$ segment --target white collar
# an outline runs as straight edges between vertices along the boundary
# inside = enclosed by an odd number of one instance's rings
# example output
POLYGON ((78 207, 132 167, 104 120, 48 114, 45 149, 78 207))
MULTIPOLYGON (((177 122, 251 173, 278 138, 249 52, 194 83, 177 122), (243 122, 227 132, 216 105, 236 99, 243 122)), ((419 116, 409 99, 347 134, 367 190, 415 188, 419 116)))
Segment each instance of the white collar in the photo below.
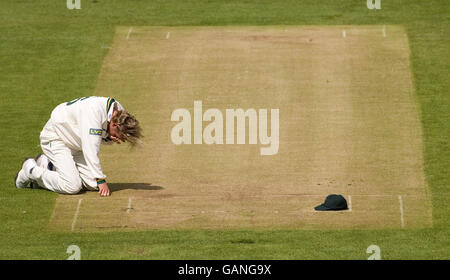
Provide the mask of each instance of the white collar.
POLYGON ((117 104, 118 111, 119 109, 120 111, 124 110, 123 106, 117 101, 114 101, 112 105, 110 107, 109 111, 107 113, 107 120, 109 123, 111 119, 113 114, 114 109, 114 105, 117 104))

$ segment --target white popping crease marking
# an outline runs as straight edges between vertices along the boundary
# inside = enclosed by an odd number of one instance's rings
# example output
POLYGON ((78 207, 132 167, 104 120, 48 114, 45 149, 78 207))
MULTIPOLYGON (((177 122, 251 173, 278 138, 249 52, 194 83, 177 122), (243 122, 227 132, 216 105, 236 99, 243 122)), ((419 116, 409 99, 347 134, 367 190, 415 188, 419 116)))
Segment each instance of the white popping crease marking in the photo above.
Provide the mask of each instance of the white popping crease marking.
POLYGON ((352 202, 351 195, 349 195, 348 198, 349 199, 348 210, 350 212, 352 212, 352 202))
POLYGON ((400 214, 401 226, 403 229, 405 225, 404 218, 403 203, 402 197, 401 195, 398 196, 400 207, 400 214))
POLYGON ((170 37, 170 32, 168 32, 166 36, 166 39, 169 39, 170 37))
POLYGON ((131 198, 129 198, 128 201, 127 211, 125 212, 130 213, 131 207, 131 198))
POLYGON ((133 28, 131 26, 127 34, 126 39, 127 41, 129 38, 133 28))
POLYGON ((383 37, 386 37, 386 27, 384 24, 382 30, 383 37))
POLYGON ((83 199, 81 197, 78 202, 78 203, 75 213, 71 227, 71 231, 74 231, 76 223, 80 209, 81 203, 83 199))
POLYGON ((343 30, 342 33, 343 38, 346 38, 346 30, 343 30))

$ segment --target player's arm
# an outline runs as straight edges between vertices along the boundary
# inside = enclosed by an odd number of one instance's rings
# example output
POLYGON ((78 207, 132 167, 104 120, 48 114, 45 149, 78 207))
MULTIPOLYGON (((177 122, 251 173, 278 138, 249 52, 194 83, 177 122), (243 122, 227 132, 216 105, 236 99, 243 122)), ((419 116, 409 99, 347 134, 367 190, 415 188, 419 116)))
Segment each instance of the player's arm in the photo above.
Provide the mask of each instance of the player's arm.
POLYGON ((82 151, 87 165, 92 174, 93 177, 97 180, 97 184, 99 189, 99 194, 102 196, 109 195, 110 191, 106 182, 106 175, 103 173, 98 155, 100 150, 100 146, 102 141, 102 124, 99 116, 95 115, 95 110, 86 110, 82 117, 80 124, 81 133, 82 151))

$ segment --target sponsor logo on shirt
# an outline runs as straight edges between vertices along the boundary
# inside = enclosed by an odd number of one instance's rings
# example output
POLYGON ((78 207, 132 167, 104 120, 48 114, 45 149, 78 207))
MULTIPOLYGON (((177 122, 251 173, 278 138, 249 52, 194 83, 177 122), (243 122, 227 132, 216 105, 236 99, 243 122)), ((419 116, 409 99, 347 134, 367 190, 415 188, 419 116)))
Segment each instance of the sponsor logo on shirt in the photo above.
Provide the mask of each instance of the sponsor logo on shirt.
POLYGON ((90 135, 94 135, 101 136, 102 134, 102 129, 100 129, 91 128, 89 129, 89 133, 90 135))

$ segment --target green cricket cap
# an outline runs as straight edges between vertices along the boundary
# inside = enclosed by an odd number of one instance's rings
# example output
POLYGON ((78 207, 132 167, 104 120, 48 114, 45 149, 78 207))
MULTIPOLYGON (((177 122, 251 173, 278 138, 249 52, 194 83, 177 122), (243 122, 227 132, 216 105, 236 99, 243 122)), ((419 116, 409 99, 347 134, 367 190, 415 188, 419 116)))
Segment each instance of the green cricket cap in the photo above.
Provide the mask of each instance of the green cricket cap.
POLYGON ((348 209, 347 202, 345 198, 341 195, 333 194, 327 196, 325 200, 322 204, 315 207, 314 209, 318 211, 333 211, 344 210, 348 209))

